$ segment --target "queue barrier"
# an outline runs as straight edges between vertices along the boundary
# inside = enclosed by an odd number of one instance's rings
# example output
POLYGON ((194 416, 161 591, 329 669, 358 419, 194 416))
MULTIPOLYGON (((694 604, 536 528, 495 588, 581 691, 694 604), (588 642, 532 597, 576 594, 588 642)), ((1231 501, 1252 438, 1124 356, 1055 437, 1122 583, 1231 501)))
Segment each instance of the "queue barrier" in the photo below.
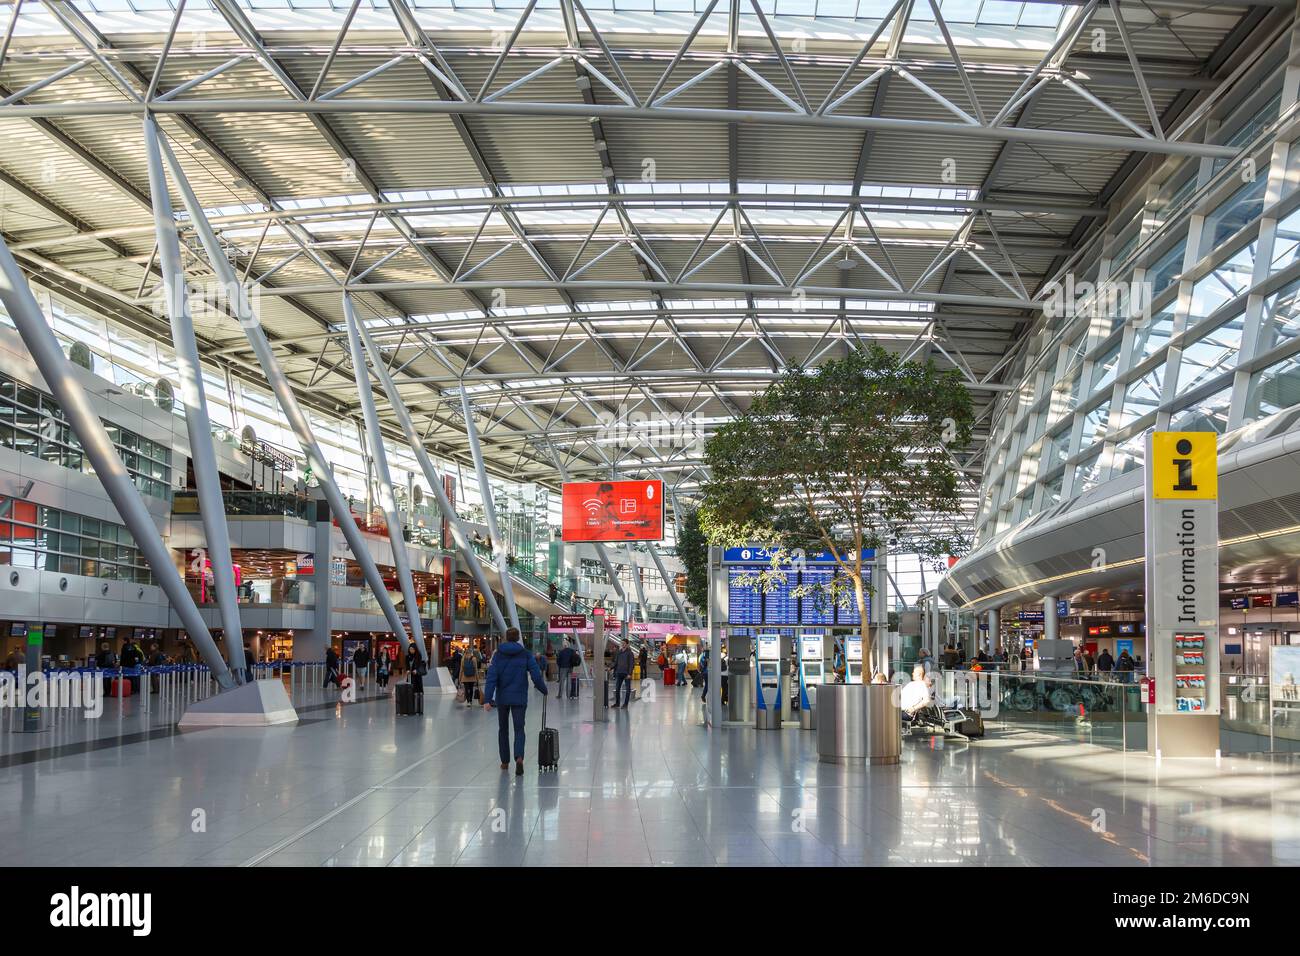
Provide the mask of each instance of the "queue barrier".
MULTIPOLYGON (((148 666, 102 668, 95 665, 68 667, 42 667, 41 672, 47 681, 52 677, 74 675, 91 681, 102 682, 100 693, 108 699, 110 682, 126 680, 132 683, 132 696, 139 701, 139 714, 147 715, 157 706, 179 712, 191 702, 211 697, 220 690, 209 666, 197 662, 148 666)), ((324 660, 259 662, 249 666, 254 679, 283 679, 287 671, 290 678, 291 700, 300 686, 304 694, 312 687, 320 688, 324 681, 326 664, 324 660)), ((82 707, 41 707, 42 721, 60 725, 72 720, 86 719, 82 707)), ((20 728, 23 720, 23 707, 1 707, 0 726, 9 721, 12 729, 20 728)), ((348 664, 340 668, 342 674, 356 678, 356 665, 348 664)), ((125 720, 127 708, 117 707, 117 721, 125 720)), ((373 665, 367 669, 368 674, 373 672, 373 665)))

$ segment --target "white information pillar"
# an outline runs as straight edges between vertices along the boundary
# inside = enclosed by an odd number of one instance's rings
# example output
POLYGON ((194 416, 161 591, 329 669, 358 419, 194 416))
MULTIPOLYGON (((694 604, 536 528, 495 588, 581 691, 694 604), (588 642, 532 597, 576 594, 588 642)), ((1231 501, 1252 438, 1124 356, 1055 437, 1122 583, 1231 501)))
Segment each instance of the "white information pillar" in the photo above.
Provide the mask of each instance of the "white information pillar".
POLYGON ((1163 757, 1213 757, 1219 749, 1219 590, 1217 472, 1217 434, 1212 432, 1152 432, 1146 439, 1145 511, 1147 650, 1149 675, 1156 684, 1154 711, 1148 722, 1148 752, 1163 757))
POLYGON ((996 608, 992 608, 987 611, 988 637, 989 650, 990 654, 995 654, 1001 650, 1000 619, 1000 610, 996 608))

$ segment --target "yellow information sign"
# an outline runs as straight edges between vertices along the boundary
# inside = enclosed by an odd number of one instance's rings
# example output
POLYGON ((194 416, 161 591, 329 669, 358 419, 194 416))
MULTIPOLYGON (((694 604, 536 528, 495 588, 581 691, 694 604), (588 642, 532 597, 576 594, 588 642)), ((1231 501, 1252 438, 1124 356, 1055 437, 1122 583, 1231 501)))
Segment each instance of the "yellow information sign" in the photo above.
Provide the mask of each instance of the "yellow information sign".
POLYGON ((1151 470, 1153 496, 1158 499, 1217 499, 1217 432, 1154 432, 1152 436, 1152 459, 1148 464, 1151 470))

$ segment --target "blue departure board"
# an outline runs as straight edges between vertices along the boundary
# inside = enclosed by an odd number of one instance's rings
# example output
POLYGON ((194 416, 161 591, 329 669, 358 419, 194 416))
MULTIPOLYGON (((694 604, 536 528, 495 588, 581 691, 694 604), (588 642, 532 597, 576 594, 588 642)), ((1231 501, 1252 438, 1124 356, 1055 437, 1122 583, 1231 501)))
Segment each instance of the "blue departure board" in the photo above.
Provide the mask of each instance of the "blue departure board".
POLYGON ((757 625, 762 623, 762 592, 749 585, 737 585, 736 579, 752 570, 740 567, 728 568, 729 578, 729 602, 728 623, 735 625, 757 625))
MULTIPOLYGON (((801 600, 800 624, 810 625, 830 625, 834 623, 834 606, 828 594, 806 594, 801 600)), ((819 584, 827 586, 834 577, 834 570, 830 568, 811 568, 801 571, 801 581, 803 585, 819 584)))
POLYGON ((795 625, 799 623, 799 599, 791 595, 791 591, 798 585, 797 573, 789 572, 786 576, 786 581, 765 594, 764 623, 771 624, 795 625))
MULTIPOLYGON (((836 608, 836 623, 843 625, 861 625, 861 617, 858 610, 855 596, 851 587, 846 590, 847 606, 840 606, 836 608)), ((870 616, 871 594, 865 595, 868 617, 870 616)), ((864 571, 864 583, 870 585, 870 579, 868 573, 864 571)))

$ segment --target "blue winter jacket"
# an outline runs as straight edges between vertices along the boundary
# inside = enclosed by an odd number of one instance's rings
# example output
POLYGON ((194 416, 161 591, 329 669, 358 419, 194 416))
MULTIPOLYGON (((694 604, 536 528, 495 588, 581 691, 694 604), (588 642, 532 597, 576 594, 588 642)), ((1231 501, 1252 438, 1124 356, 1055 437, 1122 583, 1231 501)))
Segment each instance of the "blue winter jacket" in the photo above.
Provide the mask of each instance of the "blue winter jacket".
POLYGON ((520 642, 503 642, 493 655, 487 673, 486 683, 483 692, 483 702, 495 706, 526 706, 528 701, 528 682, 530 678, 541 693, 547 694, 548 690, 542 673, 533 654, 520 642))

